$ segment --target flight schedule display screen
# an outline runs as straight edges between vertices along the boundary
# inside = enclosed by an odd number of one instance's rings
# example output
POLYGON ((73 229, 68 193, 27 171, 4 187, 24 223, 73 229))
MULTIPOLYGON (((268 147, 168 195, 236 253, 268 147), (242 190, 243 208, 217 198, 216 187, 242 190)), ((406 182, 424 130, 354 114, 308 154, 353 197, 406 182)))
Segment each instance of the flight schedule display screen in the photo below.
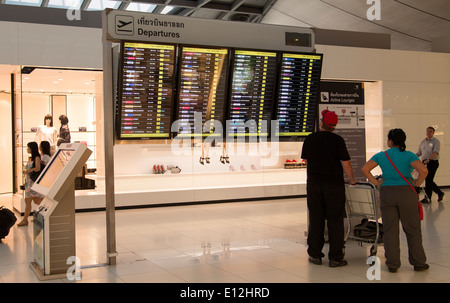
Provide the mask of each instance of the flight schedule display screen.
POLYGON ((173 112, 174 86, 174 72, 175 58, 176 54, 174 45, 124 42, 121 55, 121 62, 119 96, 119 139, 133 139, 154 138, 161 139, 170 138, 173 112))
POLYGON ((278 121, 278 127, 274 135, 281 137, 303 137, 308 135, 314 131, 317 113, 317 106, 322 63, 322 54, 316 54, 283 53, 281 62, 278 92, 278 100, 276 108, 276 118, 278 121))
POLYGON ((226 100, 229 51, 227 48, 214 48, 192 47, 182 46, 181 55, 179 61, 179 78, 177 104, 177 118, 178 122, 177 131, 179 137, 194 137, 221 136, 219 129, 215 132, 218 123, 224 124, 225 120, 225 108, 226 100))
POLYGON ((269 132, 270 123, 272 116, 276 90, 277 64, 277 52, 272 52, 245 50, 235 50, 233 58, 229 108, 229 122, 227 131, 227 135, 233 137, 246 136, 268 136, 269 132))

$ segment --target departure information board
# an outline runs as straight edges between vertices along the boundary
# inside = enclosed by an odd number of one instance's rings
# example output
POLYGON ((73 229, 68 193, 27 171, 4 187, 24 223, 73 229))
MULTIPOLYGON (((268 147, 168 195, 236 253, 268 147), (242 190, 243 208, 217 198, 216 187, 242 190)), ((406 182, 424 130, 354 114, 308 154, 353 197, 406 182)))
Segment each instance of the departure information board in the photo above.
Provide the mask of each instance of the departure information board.
POLYGON ((212 48, 190 47, 183 46, 179 64, 179 88, 177 102, 178 137, 193 137, 222 136, 221 132, 216 132, 215 123, 225 124, 225 112, 229 51, 225 48, 212 48))
POLYGON ((283 53, 278 90, 278 100, 276 110, 276 118, 279 122, 278 129, 275 131, 275 135, 281 137, 301 137, 306 136, 314 131, 317 114, 317 100, 321 74, 322 58, 322 54, 313 54, 283 53))
POLYGON ((119 139, 170 138, 173 109, 173 103, 175 52, 175 46, 158 44, 124 42, 122 47, 119 95, 119 114, 120 118, 119 135, 119 139))
POLYGON ((241 50, 235 50, 233 61, 231 88, 229 107, 229 123, 227 131, 227 135, 236 137, 241 136, 268 136, 275 98, 277 70, 277 52, 272 52, 241 50))

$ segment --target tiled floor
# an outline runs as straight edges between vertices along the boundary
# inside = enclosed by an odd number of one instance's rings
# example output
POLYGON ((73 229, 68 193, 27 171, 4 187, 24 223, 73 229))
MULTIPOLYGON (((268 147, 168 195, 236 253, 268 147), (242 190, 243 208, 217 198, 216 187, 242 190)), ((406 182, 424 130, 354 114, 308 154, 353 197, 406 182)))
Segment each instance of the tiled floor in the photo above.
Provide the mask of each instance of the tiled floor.
MULTIPOLYGON (((287 283, 296 282, 305 283, 310 282, 371 283, 418 282, 425 283, 450 282, 450 193, 446 189, 447 195, 441 203, 435 201, 430 205, 424 205, 425 217, 422 227, 424 242, 430 269, 424 272, 415 272, 408 262, 406 240, 402 233, 402 267, 396 274, 389 273, 384 264, 384 251, 381 245, 378 250, 381 265, 380 280, 369 280, 366 275, 370 267, 366 263, 370 246, 364 243, 362 247, 353 241, 346 244, 346 257, 350 265, 338 268, 330 268, 325 261, 320 267, 307 262, 305 230, 307 225, 306 198, 262 201, 122 210, 116 211, 117 252, 117 266, 106 266, 106 241, 105 212, 76 213, 77 256, 81 258, 82 276, 81 282, 127 283, 131 282, 186 283, 222 283, 275 282, 287 283)), ((0 282, 40 282, 30 268, 30 263, 33 259, 32 223, 26 227, 13 227, 9 235, 0 246, 0 282)), ((0 199, 0 205, 11 207, 11 195, 2 195, 0 199)), ((65 278, 45 282, 71 282, 65 278)))

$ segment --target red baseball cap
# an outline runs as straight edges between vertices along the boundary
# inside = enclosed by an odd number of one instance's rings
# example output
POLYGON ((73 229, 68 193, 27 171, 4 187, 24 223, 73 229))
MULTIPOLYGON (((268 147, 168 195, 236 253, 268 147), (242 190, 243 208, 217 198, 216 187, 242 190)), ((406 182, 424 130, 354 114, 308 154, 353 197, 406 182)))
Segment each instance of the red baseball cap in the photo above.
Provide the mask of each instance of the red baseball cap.
POLYGON ((338 122, 338 117, 335 112, 327 110, 323 110, 321 114, 322 114, 322 120, 324 124, 330 128, 334 129, 336 126, 338 122))

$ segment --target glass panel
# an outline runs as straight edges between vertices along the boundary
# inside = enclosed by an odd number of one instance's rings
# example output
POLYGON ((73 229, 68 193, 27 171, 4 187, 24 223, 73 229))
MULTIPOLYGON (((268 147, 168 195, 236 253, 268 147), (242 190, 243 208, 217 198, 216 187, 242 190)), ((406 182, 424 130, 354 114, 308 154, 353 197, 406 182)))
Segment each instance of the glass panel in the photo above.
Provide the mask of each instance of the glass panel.
POLYGON ((161 14, 167 14, 174 8, 171 6, 166 6, 161 12, 161 14))
POLYGON ((6 0, 5 4, 19 5, 26 6, 40 6, 42 1, 43 0, 6 0))
POLYGON ((79 9, 83 1, 81 0, 49 0, 49 2, 48 7, 53 8, 64 8, 79 9))
POLYGON ((126 10, 131 11, 148 12, 153 12, 153 11, 156 7, 156 5, 145 4, 137 3, 130 3, 126 10))
POLYGON ((102 0, 92 0, 87 10, 89 11, 96 10, 102 10, 106 8, 111 8, 116 9, 120 6, 121 2, 121 1, 102 0))

